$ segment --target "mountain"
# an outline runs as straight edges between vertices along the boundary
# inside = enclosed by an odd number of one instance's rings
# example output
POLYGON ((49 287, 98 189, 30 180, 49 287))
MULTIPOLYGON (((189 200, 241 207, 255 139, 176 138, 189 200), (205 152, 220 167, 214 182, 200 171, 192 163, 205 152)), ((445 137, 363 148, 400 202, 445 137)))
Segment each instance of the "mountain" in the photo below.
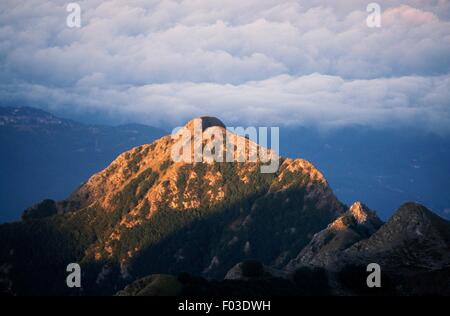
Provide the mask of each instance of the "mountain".
POLYGON ((68 195, 73 189, 84 181, 91 175, 107 166, 118 154, 140 144, 150 142, 164 134, 162 130, 142 125, 128 125, 116 126, 86 125, 69 120, 56 117, 49 113, 31 107, 0 107, 0 147, 3 151, 0 160, 0 223, 18 219, 25 208, 45 198, 61 199, 68 195))
POLYGON ((226 155, 231 150, 233 162, 174 162, 171 156, 172 148, 179 138, 165 136, 149 144, 138 146, 118 156, 107 168, 95 174, 66 199, 61 201, 45 201, 27 210, 21 222, 0 226, 0 236, 4 242, 1 258, 10 269, 9 275, 18 293, 60 293, 68 290, 64 285, 65 266, 70 262, 81 262, 85 278, 84 293, 112 293, 131 280, 153 273, 178 273, 183 271, 210 277, 224 277, 227 271, 238 262, 250 258, 257 258, 266 264, 275 267, 283 266, 306 245, 314 234, 344 212, 344 206, 338 201, 322 174, 307 160, 282 158, 268 150, 268 157, 279 160, 279 170, 274 173, 260 173, 260 167, 265 164, 258 158, 254 161, 250 159, 252 153, 265 150, 246 138, 229 132, 218 119, 198 118, 187 123, 183 129, 190 130, 197 124, 201 124, 204 147, 211 134, 223 134, 229 142, 224 150, 226 155), (240 149, 240 144, 245 144, 245 152, 240 149), (46 282, 40 282, 45 275, 46 282))
POLYGON ((181 295, 281 295, 426 294, 447 293, 449 266, 449 223, 419 204, 406 203, 384 224, 374 212, 359 201, 348 207, 338 200, 322 173, 307 160, 286 158, 228 130, 218 118, 200 117, 190 121, 174 135, 164 136, 149 144, 140 145, 122 153, 106 168, 96 173, 63 200, 45 200, 28 208, 22 216, 22 221, 0 225, 0 293, 24 295, 91 295, 95 294, 142 295, 176 294, 181 295), (385 287, 368 292, 366 284, 366 265, 371 262, 380 263, 385 287), (80 263, 82 272, 82 289, 70 289, 65 285, 67 264, 80 263), (272 173, 263 173, 264 167, 274 164, 280 166, 272 173))

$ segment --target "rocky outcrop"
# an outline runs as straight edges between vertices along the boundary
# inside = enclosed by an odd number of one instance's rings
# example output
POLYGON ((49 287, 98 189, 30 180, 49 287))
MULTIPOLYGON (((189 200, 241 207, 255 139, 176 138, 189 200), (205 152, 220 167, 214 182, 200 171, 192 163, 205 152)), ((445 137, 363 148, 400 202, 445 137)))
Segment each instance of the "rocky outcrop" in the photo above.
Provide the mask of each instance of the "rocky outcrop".
POLYGON ((297 257, 288 263, 287 270, 292 271, 302 266, 306 266, 323 267, 329 269, 333 269, 337 258, 341 252, 359 241, 368 238, 382 226, 382 221, 376 216, 375 212, 371 210, 359 201, 353 204, 346 213, 336 219, 323 230, 314 235, 314 236, 307 246, 299 253, 297 257))

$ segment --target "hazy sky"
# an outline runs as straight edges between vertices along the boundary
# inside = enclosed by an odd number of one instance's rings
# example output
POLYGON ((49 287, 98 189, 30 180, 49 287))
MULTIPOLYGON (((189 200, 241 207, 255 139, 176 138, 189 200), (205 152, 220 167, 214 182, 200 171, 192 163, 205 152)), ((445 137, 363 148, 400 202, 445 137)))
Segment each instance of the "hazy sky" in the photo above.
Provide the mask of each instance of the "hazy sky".
POLYGON ((326 127, 359 124, 375 126, 406 126, 450 134, 450 1, 435 0, 397 1, 378 1, 382 11, 381 28, 369 28, 366 22, 368 1, 353 0, 344 1, 234 0, 147 1, 77 1, 81 8, 81 28, 71 28, 66 25, 68 1, 22 0, 1 0, 0 5, 0 104, 34 106, 60 113, 76 116, 99 113, 113 123, 132 121, 159 126, 179 124, 194 116, 206 114, 218 116, 228 124, 255 124, 263 126, 285 124, 326 127))

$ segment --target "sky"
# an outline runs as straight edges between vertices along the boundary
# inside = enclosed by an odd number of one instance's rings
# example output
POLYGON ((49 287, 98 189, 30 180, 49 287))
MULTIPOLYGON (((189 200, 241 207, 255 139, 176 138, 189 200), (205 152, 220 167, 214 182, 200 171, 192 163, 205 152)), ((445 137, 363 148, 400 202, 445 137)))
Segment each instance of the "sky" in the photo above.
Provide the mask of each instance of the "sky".
POLYGON ((369 1, 354 0, 342 1, 241 0, 133 1, 77 1, 81 9, 81 27, 69 27, 66 22, 68 1, 52 0, 1 0, 0 5, 0 106, 33 106, 71 117, 100 116, 109 123, 137 122, 160 127, 179 125, 195 116, 212 115, 219 117, 228 125, 287 126, 312 126, 323 128, 362 125, 382 128, 396 126, 450 135, 450 1, 436 0, 392 1, 377 1, 381 9, 380 27, 369 27, 367 23, 369 1))

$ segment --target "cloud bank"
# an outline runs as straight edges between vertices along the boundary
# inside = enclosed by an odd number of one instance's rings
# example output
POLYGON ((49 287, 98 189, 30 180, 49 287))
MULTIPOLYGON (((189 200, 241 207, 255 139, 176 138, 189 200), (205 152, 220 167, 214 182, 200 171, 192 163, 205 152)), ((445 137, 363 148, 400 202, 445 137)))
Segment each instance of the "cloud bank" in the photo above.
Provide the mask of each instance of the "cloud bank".
POLYGON ((450 1, 410 1, 407 6, 398 1, 379 1, 382 11, 380 28, 367 28, 367 1, 354 0, 339 4, 334 1, 249 0, 243 1, 190 0, 186 1, 80 1, 82 28, 69 28, 66 24, 66 1, 18 0, 3 0, 0 6, 0 104, 38 106, 45 109, 75 112, 104 111, 114 121, 134 121, 161 126, 180 124, 194 116, 206 114, 218 116, 228 124, 299 125, 334 127, 356 124, 375 126, 413 126, 441 133, 450 133, 450 1))

